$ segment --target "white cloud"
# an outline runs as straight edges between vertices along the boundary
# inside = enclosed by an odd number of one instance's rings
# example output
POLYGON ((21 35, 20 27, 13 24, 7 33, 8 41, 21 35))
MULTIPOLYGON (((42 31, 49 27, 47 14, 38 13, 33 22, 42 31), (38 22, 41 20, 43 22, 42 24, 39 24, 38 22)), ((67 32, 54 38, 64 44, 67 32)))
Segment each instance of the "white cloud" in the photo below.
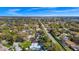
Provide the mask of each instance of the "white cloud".
MULTIPOLYGON (((28 13, 23 14, 17 12, 21 10, 21 9, 20 9, 10 9, 6 11, 8 15, 19 16, 27 16, 25 15, 28 13)), ((33 7, 35 8, 27 9, 27 12, 30 11, 31 12, 33 10, 37 10, 41 8, 33 7)), ((21 11, 21 12, 22 12, 23 11, 21 11)))
MULTIPOLYGON (((39 11, 39 14, 36 14, 37 16, 41 14, 41 15, 46 15, 46 16, 49 16, 49 15, 52 16, 52 15, 78 15, 79 12, 79 8, 75 8, 75 9, 68 9, 68 10, 54 10, 52 9, 52 10, 45 10, 45 11, 48 11, 49 13, 47 13, 47 15, 46 14, 41 13, 41 11, 39 11), (51 12, 51 13, 50 13, 51 12)), ((20 11, 21 9, 9 9, 6 11, 8 15, 12 15, 12 16, 29 16, 29 15, 33 15, 33 14, 27 14, 27 13, 22 14, 22 13, 17 12, 20 11)), ((30 11, 31 12, 31 10, 36 10, 41 8, 31 8, 31 9, 28 9, 28 11, 27 12, 30 11)), ((34 15, 35 15, 35 14, 34 15)))
POLYGON ((75 12, 79 11, 79 8, 75 9, 71 9, 67 10, 48 10, 51 12, 75 12))
POLYGON ((39 7, 35 7, 33 8, 25 10, 27 11, 31 11, 41 9, 41 7, 37 8, 39 7))
POLYGON ((20 11, 22 9, 10 9, 7 11, 12 12, 20 11))
POLYGON ((9 15, 17 16, 21 16, 23 14, 18 13, 18 11, 22 10, 20 9, 10 9, 5 12, 9 15))

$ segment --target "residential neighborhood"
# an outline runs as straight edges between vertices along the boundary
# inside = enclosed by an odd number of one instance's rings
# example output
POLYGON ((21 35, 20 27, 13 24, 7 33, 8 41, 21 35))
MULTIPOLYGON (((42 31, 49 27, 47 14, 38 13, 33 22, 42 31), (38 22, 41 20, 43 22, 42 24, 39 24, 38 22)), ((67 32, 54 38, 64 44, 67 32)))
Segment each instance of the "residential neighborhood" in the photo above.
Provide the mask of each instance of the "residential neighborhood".
POLYGON ((0 51, 79 51, 79 21, 73 21, 72 19, 76 18, 78 17, 16 17, 18 16, 14 17, 4 16, 5 17, 0 17, 0 51), (69 21, 66 20, 70 19, 69 21))

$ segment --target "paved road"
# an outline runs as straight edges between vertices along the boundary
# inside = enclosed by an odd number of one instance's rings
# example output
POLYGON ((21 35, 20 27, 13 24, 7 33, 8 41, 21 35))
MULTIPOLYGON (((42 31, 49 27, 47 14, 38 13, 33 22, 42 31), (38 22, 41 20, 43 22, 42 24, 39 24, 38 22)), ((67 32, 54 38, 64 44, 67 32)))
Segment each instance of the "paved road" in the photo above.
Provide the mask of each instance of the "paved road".
POLYGON ((39 21, 45 33, 49 38, 50 39, 51 39, 53 44, 57 47, 57 50, 63 51, 64 50, 62 46, 53 38, 55 37, 51 37, 53 36, 49 33, 48 32, 48 31, 45 27, 41 22, 42 21, 39 21))

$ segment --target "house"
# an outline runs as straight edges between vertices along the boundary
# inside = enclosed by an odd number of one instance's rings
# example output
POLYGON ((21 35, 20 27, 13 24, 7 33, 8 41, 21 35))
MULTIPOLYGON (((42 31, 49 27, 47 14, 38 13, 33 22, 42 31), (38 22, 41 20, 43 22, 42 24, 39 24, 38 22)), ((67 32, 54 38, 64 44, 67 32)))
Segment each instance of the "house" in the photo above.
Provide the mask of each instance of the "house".
POLYGON ((21 51, 22 50, 20 46, 19 48, 19 42, 17 43, 18 42, 14 42, 13 47, 13 49, 14 47, 16 51, 21 51))
POLYGON ((68 40, 70 39, 66 36, 62 39, 64 40, 68 40))
POLYGON ((37 42, 33 43, 32 43, 30 47, 31 50, 38 51, 42 48, 41 47, 37 42))
POLYGON ((8 48, 4 46, 1 44, 0 45, 0 51, 8 51, 8 48))
POLYGON ((28 39, 33 38, 35 36, 31 35, 28 35, 28 39))

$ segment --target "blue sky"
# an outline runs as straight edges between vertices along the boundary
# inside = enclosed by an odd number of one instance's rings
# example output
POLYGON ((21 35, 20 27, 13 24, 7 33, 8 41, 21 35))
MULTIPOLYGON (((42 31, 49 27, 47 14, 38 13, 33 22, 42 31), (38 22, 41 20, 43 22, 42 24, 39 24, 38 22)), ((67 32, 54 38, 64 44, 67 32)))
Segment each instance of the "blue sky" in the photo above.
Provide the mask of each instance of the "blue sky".
POLYGON ((79 16, 79 7, 0 7, 0 16, 79 16))

